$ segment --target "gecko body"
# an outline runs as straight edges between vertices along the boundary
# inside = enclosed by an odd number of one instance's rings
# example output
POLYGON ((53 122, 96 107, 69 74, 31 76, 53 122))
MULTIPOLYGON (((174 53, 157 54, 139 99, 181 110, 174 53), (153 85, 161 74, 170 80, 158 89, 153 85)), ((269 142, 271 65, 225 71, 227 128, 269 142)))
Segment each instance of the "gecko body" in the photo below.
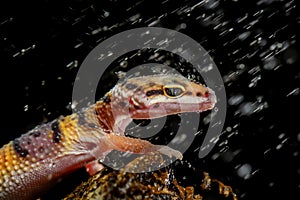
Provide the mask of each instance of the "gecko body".
POLYGON ((180 152, 166 146, 158 145, 154 145, 147 141, 139 139, 126 137, 124 133, 126 126, 134 119, 151 119, 184 112, 201 112, 212 109, 216 102, 216 96, 212 90, 202 85, 189 80, 182 76, 176 75, 148 75, 150 76, 135 77, 127 79, 119 83, 113 88, 101 99, 94 104, 78 112, 65 117, 61 117, 49 123, 38 126, 5 145, 0 150, 0 199, 34 199, 50 188, 60 179, 78 169, 85 166, 91 175, 98 171, 94 165, 95 161, 105 157, 110 151, 115 150, 140 154, 145 154, 154 151, 158 151, 164 154, 181 158, 182 156, 180 152))

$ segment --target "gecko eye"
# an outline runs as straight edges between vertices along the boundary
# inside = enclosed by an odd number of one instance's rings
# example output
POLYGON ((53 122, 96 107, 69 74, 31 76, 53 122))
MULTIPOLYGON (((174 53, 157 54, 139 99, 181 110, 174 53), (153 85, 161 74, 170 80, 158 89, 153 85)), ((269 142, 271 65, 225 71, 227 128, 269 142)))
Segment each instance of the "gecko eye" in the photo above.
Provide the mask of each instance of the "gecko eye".
POLYGON ((165 95, 171 98, 176 98, 182 96, 184 92, 184 88, 180 86, 164 86, 163 90, 165 95))

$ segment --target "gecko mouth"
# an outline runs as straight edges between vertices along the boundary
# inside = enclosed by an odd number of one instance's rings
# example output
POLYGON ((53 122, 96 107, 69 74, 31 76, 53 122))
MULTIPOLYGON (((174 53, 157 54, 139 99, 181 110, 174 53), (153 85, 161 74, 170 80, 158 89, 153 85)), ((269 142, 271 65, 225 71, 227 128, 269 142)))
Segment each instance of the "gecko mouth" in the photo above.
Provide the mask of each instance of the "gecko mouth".
POLYGON ((170 103, 159 103, 151 105, 150 107, 137 110, 131 113, 132 118, 135 119, 140 119, 157 118, 172 114, 175 114, 187 112, 202 112, 210 110, 214 107, 216 101, 212 101, 208 99, 200 103, 180 103, 176 102, 170 103))
POLYGON ((149 111, 152 112, 152 111, 156 112, 163 111, 163 110, 169 114, 174 113, 193 112, 201 112, 212 109, 214 107, 214 103, 213 103, 210 101, 206 101, 199 104, 191 103, 162 103, 158 105, 154 105, 150 107, 149 111))
POLYGON ((150 106, 149 111, 152 112, 159 112, 164 109, 167 114, 171 114, 187 112, 202 112, 213 109, 216 103, 217 102, 215 93, 211 90, 209 88, 209 94, 207 97, 191 98, 187 98, 178 102, 170 102, 155 104, 150 106))

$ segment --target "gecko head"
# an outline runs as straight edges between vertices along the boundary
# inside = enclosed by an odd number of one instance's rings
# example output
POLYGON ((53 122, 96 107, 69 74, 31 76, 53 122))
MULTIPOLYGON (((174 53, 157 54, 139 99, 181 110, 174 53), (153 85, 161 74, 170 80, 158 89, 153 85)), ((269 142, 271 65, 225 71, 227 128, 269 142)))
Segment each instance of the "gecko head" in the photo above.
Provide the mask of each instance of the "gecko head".
POLYGON ((127 99, 126 106, 132 119, 149 119, 161 117, 168 115, 189 112, 201 112, 212 109, 216 102, 216 97, 214 92, 201 84, 196 83, 180 75, 153 75, 149 76, 144 76, 127 79, 122 85, 123 90, 122 93, 125 93, 127 99))

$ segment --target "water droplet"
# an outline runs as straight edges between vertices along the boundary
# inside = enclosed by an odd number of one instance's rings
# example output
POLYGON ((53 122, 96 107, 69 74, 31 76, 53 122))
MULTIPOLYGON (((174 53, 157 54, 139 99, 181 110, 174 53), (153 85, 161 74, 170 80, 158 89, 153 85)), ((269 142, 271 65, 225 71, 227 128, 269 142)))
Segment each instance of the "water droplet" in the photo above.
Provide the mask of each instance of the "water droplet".
POLYGON ((25 104, 24 109, 25 112, 28 111, 28 105, 26 105, 25 104))
POLYGON ((74 101, 71 103, 71 109, 75 109, 78 104, 78 102, 74 101))
POLYGON ((109 12, 105 11, 104 13, 104 17, 107 17, 111 14, 109 12))
POLYGON ((300 88, 295 88, 295 89, 291 91, 291 92, 287 94, 287 98, 288 97, 292 95, 294 96, 299 95, 300 91, 300 88))
POLYGON ((240 94, 236 95, 235 95, 229 98, 228 103, 230 105, 237 105, 241 103, 244 99, 244 96, 240 94))
POLYGON ((253 103, 249 102, 247 102, 241 105, 239 110, 242 116, 243 115, 247 115, 247 116, 251 115, 254 111, 255 110, 254 107, 253 103))
POLYGON ((110 50, 107 55, 108 57, 113 55, 113 54, 110 50))
POLYGON ((219 153, 214 153, 216 154, 212 155, 211 159, 214 160, 215 160, 220 156, 219 153))
POLYGON ((180 28, 183 29, 184 29, 188 26, 184 23, 182 23, 181 25, 180 23, 180 28))
POLYGON ((96 35, 98 33, 102 30, 101 27, 100 28, 94 29, 91 33, 92 35, 96 35))
POLYGON ((240 40, 244 40, 250 36, 251 32, 250 31, 246 31, 248 32, 245 32, 239 35, 238 38, 240 40))
POLYGON ((252 167, 251 165, 246 163, 247 164, 244 164, 240 167, 238 168, 237 172, 238 176, 242 177, 242 178, 246 179, 250 178, 251 170, 252 172, 252 167))
POLYGON ((128 66, 128 62, 124 60, 124 62, 123 60, 120 64, 120 67, 125 68, 128 66))
POLYGON ((67 63, 66 67, 71 69, 75 67, 75 69, 78 65, 78 61, 77 60, 73 60, 75 61, 71 61, 68 65, 67 63))
POLYGON ((264 68, 266 70, 273 70, 278 64, 278 60, 276 58, 272 57, 264 61, 263 69, 264 68))
POLYGON ((282 144, 278 144, 276 147, 277 150, 281 149, 283 146, 282 144))
POLYGON ((137 20, 140 16, 139 12, 138 14, 134 15, 129 18, 129 20, 133 22, 137 20))
POLYGON ((231 132, 232 130, 232 128, 231 127, 227 127, 226 130, 227 132, 231 132))
POLYGON ((282 139, 285 135, 286 134, 282 133, 277 137, 280 139, 282 139))

